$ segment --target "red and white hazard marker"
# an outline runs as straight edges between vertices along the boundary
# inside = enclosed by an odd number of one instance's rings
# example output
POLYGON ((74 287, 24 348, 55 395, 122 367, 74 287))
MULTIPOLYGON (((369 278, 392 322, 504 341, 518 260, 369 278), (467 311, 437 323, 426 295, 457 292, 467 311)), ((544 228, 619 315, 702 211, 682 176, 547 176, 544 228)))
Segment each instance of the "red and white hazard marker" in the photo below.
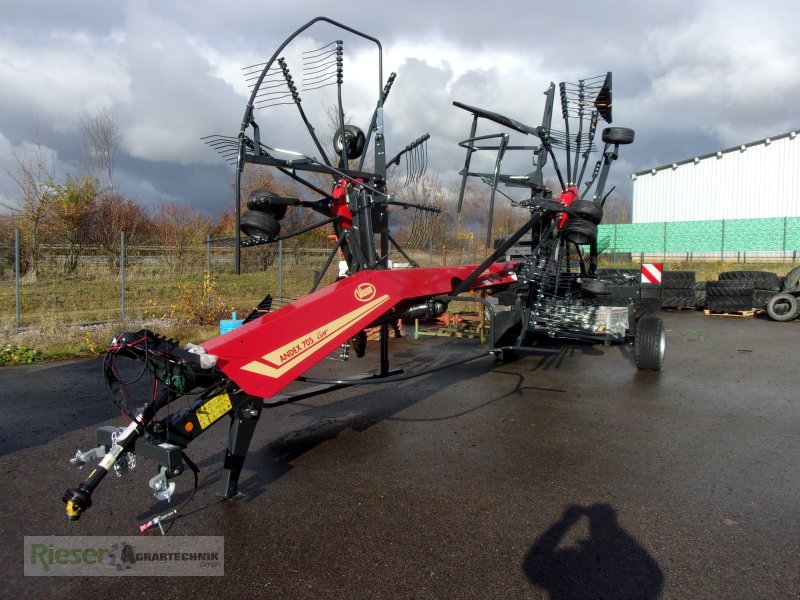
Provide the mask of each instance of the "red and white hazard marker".
POLYGON ((646 263, 641 265, 641 283, 661 284, 662 280, 662 263, 652 263, 648 264, 646 263))

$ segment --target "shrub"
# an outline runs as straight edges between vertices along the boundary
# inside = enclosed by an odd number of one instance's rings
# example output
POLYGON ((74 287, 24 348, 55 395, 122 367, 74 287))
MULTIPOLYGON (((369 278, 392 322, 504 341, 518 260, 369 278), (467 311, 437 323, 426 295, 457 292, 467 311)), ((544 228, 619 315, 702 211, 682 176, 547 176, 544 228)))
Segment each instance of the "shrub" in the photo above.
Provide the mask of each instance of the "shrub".
POLYGON ((15 344, 6 344, 0 351, 0 365, 4 366, 9 365, 30 364, 43 361, 42 353, 32 348, 15 344))

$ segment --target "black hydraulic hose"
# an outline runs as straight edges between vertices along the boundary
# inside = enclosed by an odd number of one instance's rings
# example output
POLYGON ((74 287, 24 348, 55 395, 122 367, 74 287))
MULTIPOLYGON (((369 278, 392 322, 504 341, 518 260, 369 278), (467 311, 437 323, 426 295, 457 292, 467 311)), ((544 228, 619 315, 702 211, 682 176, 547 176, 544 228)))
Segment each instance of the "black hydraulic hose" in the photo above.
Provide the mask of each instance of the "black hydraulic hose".
POLYGON ((364 385, 374 385, 407 380, 426 375, 445 369, 468 363, 478 359, 495 355, 490 352, 484 353, 428 369, 423 371, 383 377, 378 376, 368 379, 349 379, 331 380, 319 378, 301 376, 297 378, 297 381, 308 383, 331 385, 343 385, 347 386, 364 385))

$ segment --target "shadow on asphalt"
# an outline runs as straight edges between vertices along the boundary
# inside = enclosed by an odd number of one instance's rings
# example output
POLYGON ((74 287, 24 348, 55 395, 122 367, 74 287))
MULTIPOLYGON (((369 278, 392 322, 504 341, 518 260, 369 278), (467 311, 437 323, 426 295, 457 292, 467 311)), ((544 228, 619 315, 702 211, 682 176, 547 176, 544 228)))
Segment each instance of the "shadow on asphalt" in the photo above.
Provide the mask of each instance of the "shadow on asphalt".
POLYGON ((524 559, 522 567, 525 574, 533 584, 547 591, 551 600, 575 600, 605 598, 633 598, 645 600, 656 598, 664 585, 664 575, 655 559, 630 535, 619 525, 615 511, 610 504, 599 503, 586 507, 572 506, 532 545, 524 559), (565 540, 584 517, 588 520, 588 537, 570 545, 565 540))
MULTIPOLYGON (((248 459, 248 468, 253 469, 248 478, 240 480, 239 489, 246 494, 246 502, 261 495, 269 485, 292 469, 292 463, 304 454, 349 429, 357 432, 362 431, 401 412, 449 387, 454 379, 461 381, 483 376, 491 371, 496 364, 491 357, 456 368, 459 374, 448 376, 427 376, 423 386, 398 386, 393 388, 391 393, 386 392, 387 386, 368 386, 365 392, 352 397, 315 406, 299 403, 294 405, 303 408, 295 416, 313 419, 308 426, 288 433, 259 449, 253 449, 248 459)), ((450 362, 454 359, 445 353, 424 356, 421 361, 418 352, 414 357, 417 364, 408 366, 409 371, 431 368, 437 364, 450 362)), ((499 400, 499 397, 487 400, 486 404, 499 400)))

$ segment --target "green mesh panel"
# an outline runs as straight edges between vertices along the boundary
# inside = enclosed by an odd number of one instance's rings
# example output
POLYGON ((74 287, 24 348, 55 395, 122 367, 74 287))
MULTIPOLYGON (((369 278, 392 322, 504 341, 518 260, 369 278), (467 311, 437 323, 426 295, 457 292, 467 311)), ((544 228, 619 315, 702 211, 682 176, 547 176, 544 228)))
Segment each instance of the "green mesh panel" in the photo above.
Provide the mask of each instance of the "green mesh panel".
POLYGON ((784 237, 784 219, 738 219, 724 221, 724 251, 783 251, 784 237))
POLYGON ((675 222, 667 223, 667 252, 699 252, 715 252, 720 250, 722 238, 722 221, 700 221, 698 222, 675 222))
POLYGON ((785 248, 786 251, 800 251, 800 217, 785 218, 786 223, 785 248))
POLYGON ((664 223, 645 223, 643 224, 620 224, 616 226, 616 252, 664 252, 664 223))
POLYGON ((800 251, 800 217, 783 218, 747 219, 635 224, 601 225, 598 229, 598 252, 657 253, 661 252, 690 253, 741 252, 800 251))

